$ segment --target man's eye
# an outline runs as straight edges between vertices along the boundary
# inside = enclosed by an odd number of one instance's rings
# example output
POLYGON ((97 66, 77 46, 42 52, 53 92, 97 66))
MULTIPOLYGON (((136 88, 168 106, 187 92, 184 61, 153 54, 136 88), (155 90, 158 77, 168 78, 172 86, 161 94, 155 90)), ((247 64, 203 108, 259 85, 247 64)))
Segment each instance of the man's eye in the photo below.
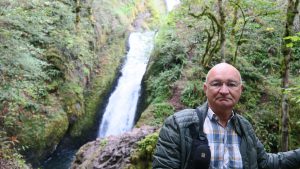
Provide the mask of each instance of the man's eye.
POLYGON ((237 83, 231 82, 232 83, 228 83, 227 86, 230 87, 237 87, 239 85, 237 83))
POLYGON ((214 82, 214 83, 209 84, 214 87, 219 87, 223 85, 223 84, 218 82, 214 82))

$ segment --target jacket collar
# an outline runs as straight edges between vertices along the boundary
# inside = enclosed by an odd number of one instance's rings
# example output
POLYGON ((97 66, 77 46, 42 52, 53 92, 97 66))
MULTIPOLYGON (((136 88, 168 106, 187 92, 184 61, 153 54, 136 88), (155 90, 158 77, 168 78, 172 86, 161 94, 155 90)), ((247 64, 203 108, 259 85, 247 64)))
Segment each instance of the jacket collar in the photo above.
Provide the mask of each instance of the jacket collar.
MULTIPOLYGON (((242 136, 242 132, 240 124, 238 119, 239 117, 237 116, 240 116, 233 111, 233 116, 231 120, 233 121, 233 123, 235 130, 239 136, 242 136)), ((196 108, 200 111, 198 112, 204 112, 202 113, 201 114, 203 118, 201 119, 205 119, 206 115, 207 117, 208 109, 208 102, 206 101, 205 103, 198 107, 196 108)))
POLYGON ((239 118, 237 114, 235 112, 234 115, 232 118, 234 126, 236 133, 240 136, 242 136, 242 132, 241 127, 239 121, 239 119, 237 118, 239 118))

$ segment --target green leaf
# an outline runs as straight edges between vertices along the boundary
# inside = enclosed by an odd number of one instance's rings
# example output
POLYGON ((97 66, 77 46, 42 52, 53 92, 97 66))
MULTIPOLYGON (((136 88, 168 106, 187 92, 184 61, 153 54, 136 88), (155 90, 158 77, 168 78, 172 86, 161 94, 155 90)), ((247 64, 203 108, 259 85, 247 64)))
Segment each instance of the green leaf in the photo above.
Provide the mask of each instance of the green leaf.
POLYGON ((290 43, 286 44, 286 47, 291 48, 293 47, 293 43, 290 43))

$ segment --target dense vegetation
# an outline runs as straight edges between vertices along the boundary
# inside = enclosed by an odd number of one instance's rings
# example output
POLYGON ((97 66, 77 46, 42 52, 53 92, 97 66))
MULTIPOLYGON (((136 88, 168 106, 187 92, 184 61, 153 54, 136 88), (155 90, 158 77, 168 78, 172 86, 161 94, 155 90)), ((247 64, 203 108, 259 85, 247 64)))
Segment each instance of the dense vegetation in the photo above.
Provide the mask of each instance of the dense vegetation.
POLYGON ((127 0, 120 2, 116 0, 102 1, 59 0, 55 1, 47 1, 33 0, 23 1, 1 0, 0 5, 0 109, 0 165, 10 164, 10 168, 26 167, 19 152, 35 163, 51 153, 66 133, 73 137, 81 137, 85 138, 88 130, 95 125, 97 108, 108 91, 113 81, 121 60, 126 51, 125 44, 129 31, 133 29, 131 24, 138 13, 146 10, 151 4, 144 4, 138 0, 127 0))
MULTIPOLYGON (((188 107, 194 108, 206 101, 202 88, 206 73, 214 64, 225 61, 235 65, 240 70, 245 88, 239 103, 236 107, 236 111, 246 117, 253 125, 258 136, 264 144, 267 151, 272 152, 280 152, 281 118, 281 110, 283 58, 282 50, 286 20, 287 2, 279 0, 275 1, 260 0, 248 1, 222 1, 222 14, 220 10, 220 1, 182 1, 182 5, 171 13, 158 33, 156 40, 155 49, 147 72, 145 84, 147 93, 147 107, 140 120, 141 124, 146 123, 152 125, 161 126, 164 119, 175 111, 188 107), (222 38, 226 43, 222 52, 222 38)), ((299 34, 287 38, 294 40, 289 43, 293 53, 291 59, 289 76, 290 92, 283 92, 288 94, 290 138, 289 149, 299 147, 300 143, 299 99, 299 77, 300 63, 299 34)), ((299 32, 299 15, 297 15, 294 22, 293 32, 299 32)))
MULTIPOLYGON (((128 32, 135 28, 130 25, 138 14, 149 8, 153 18, 147 22, 152 24, 138 23, 145 28, 153 28, 160 25, 155 44, 155 48, 144 80, 146 92, 145 99, 146 108, 137 125, 149 124, 160 127, 164 119, 175 111, 188 107, 195 108, 206 100, 202 88, 206 73, 211 66, 224 60, 235 65, 241 72, 245 87, 240 103, 236 106, 236 111, 249 119, 255 128, 256 132, 268 151, 275 152, 280 151, 281 111, 283 57, 282 50, 286 18, 287 2, 280 0, 275 1, 261 0, 242 1, 238 0, 224 1, 221 5, 215 1, 183 0, 179 6, 165 18, 160 18, 158 6, 162 7, 158 0, 148 1, 144 5, 141 0, 111 0, 99 1, 61 0, 51 1, 29 0, 25 1, 1 0, 0 6, 0 166, 15 166, 12 168, 25 168, 26 164, 19 152, 30 159, 41 159, 53 151, 59 142, 67 132, 73 137, 83 136, 95 123, 97 108, 108 91, 112 83, 120 62, 126 51, 125 44, 128 32)), ((289 96, 289 106, 290 148, 300 147, 300 116, 299 112, 300 90, 299 83, 300 65, 299 34, 295 34, 284 38, 289 40, 288 46, 293 51, 290 66, 290 88, 284 92, 289 96)), ((140 167, 145 165, 138 160, 149 161, 158 137, 156 132, 138 143, 139 147, 132 156, 133 164, 140 167)), ((300 18, 298 14, 294 22, 293 32, 300 32, 300 18)))

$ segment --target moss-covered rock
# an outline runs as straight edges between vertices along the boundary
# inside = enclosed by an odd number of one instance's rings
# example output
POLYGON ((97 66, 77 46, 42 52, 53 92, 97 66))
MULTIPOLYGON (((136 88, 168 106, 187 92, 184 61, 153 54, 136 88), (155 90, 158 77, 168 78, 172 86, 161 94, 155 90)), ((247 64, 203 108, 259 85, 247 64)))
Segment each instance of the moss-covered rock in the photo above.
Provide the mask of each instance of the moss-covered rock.
POLYGON ((148 168, 152 153, 155 147, 158 134, 150 134, 156 132, 156 128, 148 126, 143 126, 140 128, 135 128, 131 131, 123 134, 119 136, 111 136, 107 138, 102 139, 98 139, 94 141, 88 143, 81 147, 77 153, 71 167, 72 169, 81 168, 135 168, 135 166, 140 166, 138 167, 143 168, 142 164, 148 164, 143 167, 148 168), (152 135, 146 137, 148 134, 152 135))
POLYGON ((49 152, 53 152, 56 146, 60 141, 66 132, 68 128, 69 123, 66 112, 64 111, 62 106, 56 101, 51 102, 52 106, 44 107, 43 110, 43 114, 39 113, 34 114, 29 117, 24 117, 20 122, 22 126, 17 137, 20 142, 21 142, 23 147, 25 147, 24 151, 28 158, 34 160, 38 157, 43 157, 48 156, 49 152), (52 107, 53 105, 57 106, 52 107))
POLYGON ((158 138, 158 132, 155 132, 148 135, 143 139, 138 142, 137 148, 135 148, 133 153, 131 154, 130 161, 130 165, 129 165, 124 168, 129 169, 151 169, 152 167, 152 157, 154 153, 156 146, 156 145, 158 138))
MULTIPOLYGON (((100 69, 93 70, 93 76, 91 80, 91 84, 89 88, 85 92, 85 99, 84 107, 85 105, 84 113, 77 116, 73 113, 71 114, 76 117, 76 123, 71 127, 70 131, 70 135, 76 137, 81 136, 85 133, 92 127, 96 124, 96 120, 98 120, 98 116, 97 111, 104 100, 103 100, 109 92, 111 87, 118 72, 120 64, 125 52, 125 39, 116 39, 116 44, 111 44, 109 49, 104 49, 101 53, 101 58, 99 58, 99 65, 101 65, 100 69)), ((73 105, 75 104, 70 104, 73 105)))

